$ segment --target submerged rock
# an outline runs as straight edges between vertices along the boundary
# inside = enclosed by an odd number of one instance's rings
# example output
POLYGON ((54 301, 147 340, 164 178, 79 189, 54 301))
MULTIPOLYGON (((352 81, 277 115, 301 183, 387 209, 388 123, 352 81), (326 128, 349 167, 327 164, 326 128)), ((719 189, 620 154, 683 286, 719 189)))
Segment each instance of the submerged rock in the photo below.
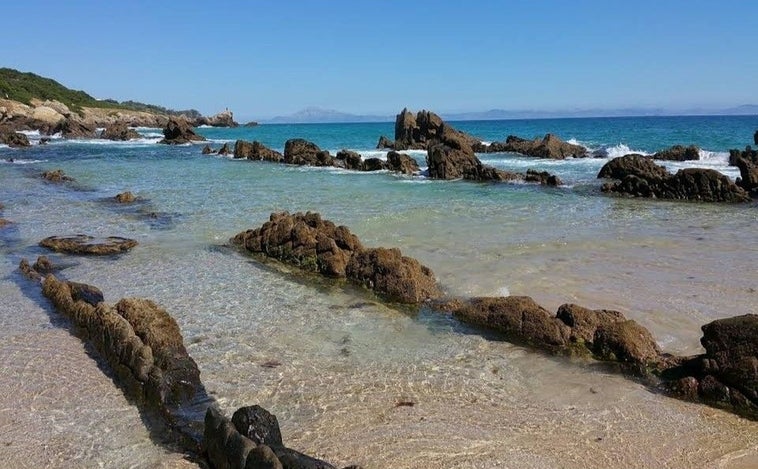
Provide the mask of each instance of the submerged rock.
POLYGON ((681 145, 675 145, 670 148, 656 153, 653 155, 653 159, 671 161, 677 161, 700 160, 699 150, 698 146, 692 145, 685 147, 681 145))
POLYGON ((142 138, 141 136, 136 130, 129 128, 126 122, 120 121, 107 127, 101 134, 101 138, 117 141, 125 141, 142 138))
POLYGON ((167 144, 183 144, 190 143, 194 141, 205 141, 205 138, 195 133, 190 123, 183 118, 171 117, 163 130, 164 138, 158 143, 167 144))
POLYGON ((131 249, 137 245, 137 241, 131 239, 119 237, 96 238, 88 235, 81 234, 67 237, 53 236, 44 239, 38 244, 56 252, 64 252, 70 254, 95 255, 109 255, 122 253, 131 249))
POLYGON ((123 204, 127 204, 135 202, 137 198, 134 194, 129 191, 125 191, 125 192, 117 194, 114 198, 114 200, 118 203, 123 204))
POLYGON ((682 169, 673 175, 664 168, 653 163, 651 159, 637 155, 626 155, 610 161, 599 172, 598 177, 611 177, 620 181, 613 183, 604 184, 601 189, 605 192, 613 192, 637 197, 712 202, 730 202, 734 203, 750 201, 750 197, 744 189, 738 186, 726 176, 713 169, 690 168, 682 169))
POLYGON ((56 169, 54 170, 46 171, 42 173, 42 178, 50 182, 58 182, 73 181, 74 179, 68 176, 60 169, 56 169))
POLYGON ((563 184, 562 180, 557 176, 550 173, 546 171, 539 171, 528 169, 524 178, 525 182, 534 182, 538 183, 542 185, 553 186, 558 186, 563 184))

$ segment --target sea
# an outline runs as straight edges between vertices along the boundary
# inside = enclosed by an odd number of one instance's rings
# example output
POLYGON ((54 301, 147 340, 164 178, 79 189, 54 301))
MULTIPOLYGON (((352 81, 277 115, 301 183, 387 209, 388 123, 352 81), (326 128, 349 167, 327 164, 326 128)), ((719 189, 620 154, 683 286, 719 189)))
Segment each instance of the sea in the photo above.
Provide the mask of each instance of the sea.
MULTIPOLYGON (((352 230, 366 246, 396 247, 431 268, 447 294, 463 296, 528 295, 552 312, 565 303, 620 311, 650 330, 664 351, 682 355, 702 353, 700 326, 715 319, 758 312, 758 206, 615 198, 602 193, 596 174, 609 159, 631 152, 650 154, 678 143, 701 147, 699 162, 661 162, 671 171, 693 166, 716 169, 734 179, 740 173, 728 164, 728 150, 751 144, 758 116, 686 116, 452 122, 455 127, 487 141, 502 141, 510 134, 531 138, 551 133, 592 150, 596 158, 543 160, 506 153, 479 155, 483 162, 507 170, 543 169, 559 176, 566 184, 557 188, 521 183, 482 183, 431 180, 423 176, 291 166, 200 154, 205 143, 175 146, 158 145, 161 129, 138 128, 143 138, 127 142, 52 139, 48 144, 22 149, 0 148, 0 217, 14 222, 0 231, 0 461, 12 468, 156 468, 199 467, 152 435, 137 407, 119 389, 106 365, 17 269, 20 260, 48 254, 66 279, 97 285, 110 303, 124 297, 148 297, 167 309, 179 323, 190 355, 197 361, 204 384, 228 417, 240 406, 259 404, 278 416, 286 445, 342 467, 353 463, 368 468, 758 468, 758 424, 712 407, 671 399, 593 362, 548 356, 462 324, 427 308, 415 311, 386 304, 364 291, 308 276, 279 265, 259 262, 229 247, 228 240, 237 233, 263 224, 273 211, 313 211, 352 230), (37 245, 46 236, 79 234, 135 238, 140 244, 126 255, 104 258, 52 254, 37 245), (76 180, 63 185, 42 181, 40 172, 59 168, 76 180), (141 199, 134 205, 117 205, 112 197, 128 189, 141 199)), ((254 127, 197 129, 214 149, 238 139, 255 140, 282 152, 286 139, 302 137, 333 153, 346 148, 368 157, 387 157, 374 147, 381 135, 393 136, 394 122, 385 123, 261 125, 254 127)), ((409 151, 423 167, 426 152, 409 151)), ((28 132, 33 144, 41 135, 28 132)))

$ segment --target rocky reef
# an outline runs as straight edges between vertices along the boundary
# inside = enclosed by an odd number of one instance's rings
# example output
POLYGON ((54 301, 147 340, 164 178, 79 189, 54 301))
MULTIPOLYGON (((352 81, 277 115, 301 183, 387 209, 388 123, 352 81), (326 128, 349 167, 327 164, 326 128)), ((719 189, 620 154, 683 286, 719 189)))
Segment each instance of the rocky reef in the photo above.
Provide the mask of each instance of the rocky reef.
POLYGON ((295 266, 305 271, 317 273, 330 277, 349 280, 393 301, 416 304, 440 295, 433 272, 414 259, 405 256, 397 249, 365 248, 358 239, 347 227, 338 226, 315 213, 295 213, 280 212, 271 214, 269 221, 258 228, 239 233, 229 241, 233 244, 253 254, 261 254, 295 266))
POLYGON ((97 238, 82 234, 71 236, 54 236, 48 237, 40 241, 39 245, 56 252, 62 252, 70 254, 89 255, 111 255, 123 253, 130 250, 138 244, 136 240, 119 237, 115 237, 97 238))
POLYGON ((10 147, 14 148, 23 147, 27 147, 31 145, 26 135, 16 132, 10 128, 6 128, 0 127, 0 144, 4 144, 10 147))
POLYGON ((530 140, 511 135, 507 137, 505 142, 494 142, 488 145, 480 143, 474 147, 475 151, 482 153, 505 152, 511 152, 539 158, 553 159, 580 158, 588 156, 588 152, 586 148, 582 146, 565 142, 553 134, 547 134, 542 138, 537 138, 530 140))
POLYGON ((657 152, 653 156, 653 158, 658 160, 675 161, 680 161, 699 160, 700 156, 699 155, 700 150, 698 146, 692 145, 686 147, 681 145, 675 145, 670 148, 657 152))
POLYGON ((603 184, 602 191, 637 197, 710 202, 746 202, 750 200, 748 192, 720 172, 711 169, 691 168, 680 169, 676 174, 669 173, 665 168, 654 163, 652 158, 634 154, 615 158, 604 165, 598 174, 598 178, 616 179, 617 182, 603 184))
POLYGON ((131 128, 123 121, 118 121, 107 127, 105 129, 100 136, 101 138, 116 141, 126 141, 141 138, 141 135, 135 130, 131 128))

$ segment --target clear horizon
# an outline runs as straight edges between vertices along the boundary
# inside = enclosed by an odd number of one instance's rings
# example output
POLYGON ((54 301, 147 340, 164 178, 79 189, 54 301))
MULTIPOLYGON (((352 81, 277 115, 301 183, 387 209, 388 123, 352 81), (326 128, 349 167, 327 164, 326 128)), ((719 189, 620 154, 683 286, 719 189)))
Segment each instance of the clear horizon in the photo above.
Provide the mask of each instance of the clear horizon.
POLYGON ((486 111, 492 109, 544 111, 635 108, 658 108, 667 110, 718 109, 758 103, 754 78, 758 73, 754 47, 758 42, 758 4, 735 2, 637 2, 630 4, 594 1, 529 3, 476 1, 461 5, 432 2, 371 1, 355 3, 339 0, 321 6, 314 3, 220 2, 210 5, 190 0, 178 5, 138 1, 116 4, 88 1, 57 2, 33 1, 4 5, 5 18, 29 19, 6 22, 6 45, 0 51, 0 66, 36 73, 99 98, 130 99, 177 109, 195 108, 208 116, 230 107, 238 120, 273 118, 313 107, 361 115, 395 115, 401 108, 433 110, 441 114, 486 111))

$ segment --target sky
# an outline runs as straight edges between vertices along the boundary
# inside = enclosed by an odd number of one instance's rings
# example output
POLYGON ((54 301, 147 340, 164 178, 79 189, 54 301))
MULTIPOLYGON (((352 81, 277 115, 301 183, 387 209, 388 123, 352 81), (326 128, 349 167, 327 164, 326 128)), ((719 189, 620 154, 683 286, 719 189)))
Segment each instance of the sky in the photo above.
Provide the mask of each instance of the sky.
POLYGON ((758 2, 749 0, 563 1, 394 0, 142 1, 4 1, 0 65, 46 76, 99 98, 131 99, 178 109, 195 108, 208 115, 230 107, 238 120, 286 115, 313 106, 357 114, 394 115, 403 108, 433 110, 439 113, 481 111, 490 109, 531 110, 611 109, 648 107, 672 109, 728 107, 758 102, 758 2))

